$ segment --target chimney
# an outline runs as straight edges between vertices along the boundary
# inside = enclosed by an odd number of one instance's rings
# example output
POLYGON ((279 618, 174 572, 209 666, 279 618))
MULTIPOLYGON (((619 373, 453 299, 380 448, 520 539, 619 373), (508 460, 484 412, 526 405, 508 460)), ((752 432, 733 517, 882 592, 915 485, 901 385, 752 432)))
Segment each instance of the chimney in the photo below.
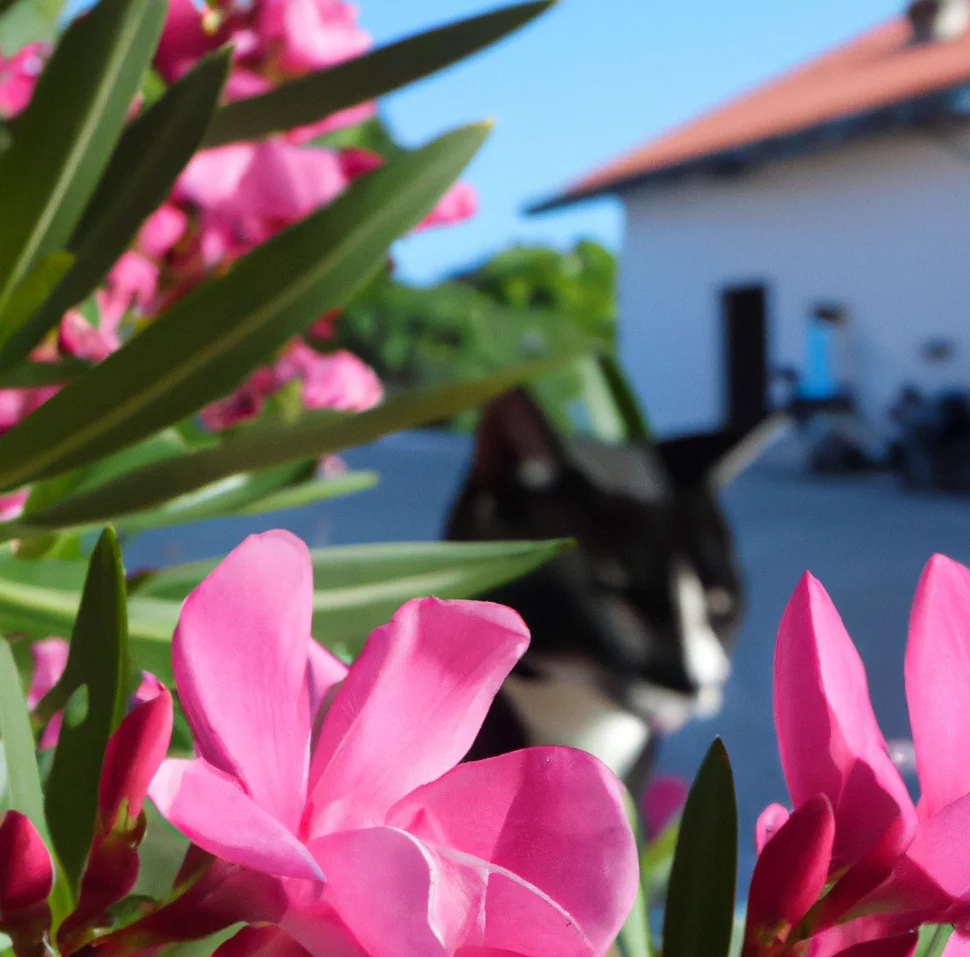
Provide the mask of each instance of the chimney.
POLYGON ((954 40, 960 37, 970 25, 970 0, 913 0, 907 10, 907 16, 912 26, 912 40, 914 44, 942 41, 954 40))

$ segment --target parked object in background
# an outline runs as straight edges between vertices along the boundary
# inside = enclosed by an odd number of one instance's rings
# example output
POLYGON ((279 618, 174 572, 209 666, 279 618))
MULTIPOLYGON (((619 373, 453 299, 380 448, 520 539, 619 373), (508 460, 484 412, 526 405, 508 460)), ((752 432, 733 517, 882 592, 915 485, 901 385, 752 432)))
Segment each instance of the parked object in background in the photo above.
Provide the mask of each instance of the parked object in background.
POLYGON ((765 401, 765 373, 780 366, 796 366, 812 399, 850 391, 860 420, 879 440, 881 458, 893 436, 886 410, 907 381, 928 389, 970 383, 970 330, 965 319, 970 303, 962 238, 970 225, 967 204, 953 200, 966 192, 966 91, 970 76, 970 18, 965 0, 897 0, 897 15, 813 59, 668 131, 583 177, 535 208, 539 210, 569 205, 595 196, 614 195, 623 203, 626 224, 620 270, 620 349, 659 436, 731 425, 765 401), (933 349, 913 348, 928 339, 933 349))
POLYGON ((899 427, 899 436, 893 447, 891 461, 905 484, 916 489, 938 489, 951 492, 970 492, 970 393, 947 389, 930 399, 910 385, 904 389, 891 414, 899 427))
POLYGON ((475 459, 450 519, 446 537, 455 540, 523 539, 554 536, 576 538, 577 548, 548 564, 544 570, 486 596, 520 611, 533 633, 530 651, 502 690, 471 755, 477 758, 540 742, 570 744, 593 751, 638 792, 652 760, 654 733, 675 729, 692 716, 717 711, 730 669, 728 655, 743 609, 743 585, 729 529, 717 500, 717 488, 736 474, 772 430, 692 436, 655 445, 645 440, 616 444, 558 434, 538 405, 524 390, 513 391, 485 410, 477 433, 475 459))

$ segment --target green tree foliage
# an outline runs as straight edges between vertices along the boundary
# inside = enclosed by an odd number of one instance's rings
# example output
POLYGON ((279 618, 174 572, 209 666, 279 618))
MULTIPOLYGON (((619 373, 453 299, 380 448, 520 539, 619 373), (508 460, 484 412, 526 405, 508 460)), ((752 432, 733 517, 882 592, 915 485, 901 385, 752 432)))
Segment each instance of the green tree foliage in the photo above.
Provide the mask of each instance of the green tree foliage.
MULTIPOLYGON (((566 252, 544 247, 513 246, 477 268, 429 288, 402 283, 385 272, 348 306, 340 320, 340 340, 373 366, 386 384, 395 390, 431 386, 452 380, 478 378, 517 361, 566 355, 614 353, 616 341, 615 256, 601 245, 585 239, 566 252)), ((566 430, 590 428, 591 383, 582 363, 544 377, 536 387, 558 424, 566 430)), ((454 421, 465 428, 473 419, 470 413, 454 421)))

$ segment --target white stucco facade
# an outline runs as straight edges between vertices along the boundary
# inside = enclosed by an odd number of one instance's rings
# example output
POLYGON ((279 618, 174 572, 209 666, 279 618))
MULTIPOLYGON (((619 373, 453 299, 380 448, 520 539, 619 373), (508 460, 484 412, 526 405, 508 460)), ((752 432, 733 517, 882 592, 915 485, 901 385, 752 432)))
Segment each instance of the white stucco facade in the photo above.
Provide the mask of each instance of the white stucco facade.
POLYGON ((735 177, 705 176, 631 188, 622 193, 626 211, 626 231, 620 278, 621 356, 660 436, 718 427, 726 420, 726 393, 722 293, 732 287, 764 283, 768 298, 768 368, 803 367, 810 311, 820 302, 838 303, 848 311, 846 330, 850 382, 865 421, 880 434, 889 427, 887 412, 902 385, 910 383, 932 392, 945 385, 970 386, 970 136, 948 134, 946 142, 916 132, 898 131, 876 139, 861 140, 820 153, 768 164, 735 177), (952 359, 933 364, 922 352, 931 339, 953 342, 952 359))

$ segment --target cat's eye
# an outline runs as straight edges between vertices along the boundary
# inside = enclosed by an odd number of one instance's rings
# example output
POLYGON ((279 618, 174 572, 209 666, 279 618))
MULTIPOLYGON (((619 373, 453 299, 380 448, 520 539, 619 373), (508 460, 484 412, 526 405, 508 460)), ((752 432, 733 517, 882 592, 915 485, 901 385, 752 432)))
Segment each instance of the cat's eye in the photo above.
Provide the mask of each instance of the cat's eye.
POLYGON ((734 607, 734 601, 730 593, 727 589, 720 587, 716 587, 706 590, 706 599, 708 607, 710 613, 716 615, 726 615, 731 613, 734 607))

